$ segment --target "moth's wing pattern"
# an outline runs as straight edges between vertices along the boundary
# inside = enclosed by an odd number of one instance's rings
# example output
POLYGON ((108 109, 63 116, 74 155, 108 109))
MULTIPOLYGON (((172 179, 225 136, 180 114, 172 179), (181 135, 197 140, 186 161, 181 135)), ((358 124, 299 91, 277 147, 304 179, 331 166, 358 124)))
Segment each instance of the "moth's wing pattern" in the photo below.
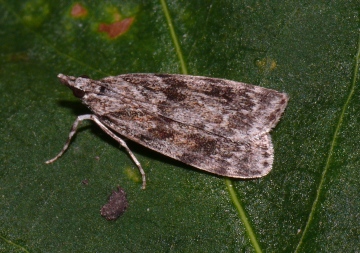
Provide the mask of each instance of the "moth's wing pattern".
POLYGON ((288 98, 286 94, 273 90, 229 80, 197 76, 177 75, 133 74, 127 74, 114 77, 110 77, 100 80, 103 85, 111 84, 107 86, 113 93, 130 99, 139 103, 141 107, 151 107, 153 113, 175 120, 184 124, 194 126, 209 132, 229 138, 234 141, 238 141, 246 139, 250 136, 254 136, 268 132, 277 124, 287 104, 288 98))
POLYGON ((237 178, 254 178, 264 176, 271 170, 273 161, 273 149, 270 136, 268 133, 259 136, 253 140, 247 140, 234 142, 227 138, 209 133, 203 130, 187 125, 159 116, 147 114, 141 115, 130 115, 119 117, 118 113, 110 113, 101 117, 102 122, 118 133, 144 146, 195 167, 206 171, 220 175, 237 178))
POLYGON ((86 92, 82 99, 99 118, 106 125, 118 133, 153 150, 203 170, 213 173, 230 177, 241 178, 252 178, 264 176, 271 170, 273 161, 273 149, 269 132, 279 120, 286 106, 288 99, 286 94, 256 86, 220 79, 193 76, 175 75, 130 74, 112 77, 108 77, 97 81, 85 78, 77 78, 74 86, 86 92))

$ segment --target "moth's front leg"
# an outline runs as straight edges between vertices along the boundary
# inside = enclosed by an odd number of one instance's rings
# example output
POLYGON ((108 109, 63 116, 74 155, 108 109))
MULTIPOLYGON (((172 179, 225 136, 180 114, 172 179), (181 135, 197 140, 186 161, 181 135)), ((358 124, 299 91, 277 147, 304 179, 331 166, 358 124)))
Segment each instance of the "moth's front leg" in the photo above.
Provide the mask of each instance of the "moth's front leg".
POLYGON ((85 120, 91 120, 95 122, 103 131, 109 135, 114 139, 123 147, 124 147, 134 162, 137 166, 142 176, 142 189, 146 189, 146 176, 144 171, 140 163, 132 152, 128 147, 126 143, 126 142, 116 135, 107 127, 102 123, 101 122, 97 116, 92 114, 85 114, 87 115, 82 115, 78 116, 73 125, 69 134, 69 136, 64 146, 58 155, 51 159, 47 161, 46 160, 46 164, 49 164, 54 162, 63 155, 69 146, 71 141, 77 130, 79 123, 85 120))

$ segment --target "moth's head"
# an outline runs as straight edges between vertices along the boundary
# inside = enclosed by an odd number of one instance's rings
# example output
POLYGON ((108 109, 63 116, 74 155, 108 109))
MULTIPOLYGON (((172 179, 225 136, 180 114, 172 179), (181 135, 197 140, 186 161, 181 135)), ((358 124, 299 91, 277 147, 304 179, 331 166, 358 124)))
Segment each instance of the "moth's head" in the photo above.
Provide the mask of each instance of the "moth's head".
POLYGON ((82 98, 85 96, 86 92, 84 88, 86 85, 88 78, 89 77, 81 77, 77 78, 72 76, 67 76, 62 74, 58 74, 58 76, 57 76, 62 84, 63 84, 70 88, 73 92, 74 96, 78 98, 82 98))

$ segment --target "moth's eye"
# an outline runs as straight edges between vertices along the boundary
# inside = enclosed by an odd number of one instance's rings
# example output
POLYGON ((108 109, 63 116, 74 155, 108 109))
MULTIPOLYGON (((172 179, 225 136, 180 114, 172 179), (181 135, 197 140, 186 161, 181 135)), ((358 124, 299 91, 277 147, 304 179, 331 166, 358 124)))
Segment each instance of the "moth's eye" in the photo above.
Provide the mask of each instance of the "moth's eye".
POLYGON ((74 87, 71 87, 72 90, 75 97, 79 98, 83 98, 85 94, 86 93, 82 90, 74 87))

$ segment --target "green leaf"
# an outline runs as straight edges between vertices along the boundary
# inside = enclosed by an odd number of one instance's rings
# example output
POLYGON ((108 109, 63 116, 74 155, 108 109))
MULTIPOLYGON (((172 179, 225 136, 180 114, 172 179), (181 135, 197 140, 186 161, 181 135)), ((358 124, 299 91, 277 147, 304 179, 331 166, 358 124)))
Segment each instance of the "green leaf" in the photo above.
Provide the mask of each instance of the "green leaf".
POLYGON ((271 252, 356 252, 359 246, 360 180, 360 132, 359 73, 360 49, 358 1, 164 1, 95 1, 0 0, 0 89, 1 93, 0 162, 0 252, 271 252), (75 117, 89 112, 56 77, 59 72, 75 76, 86 74, 95 79, 130 72, 184 73, 223 78, 255 84, 288 93, 290 102, 279 124, 272 132, 275 154, 273 171, 264 178, 253 180, 231 180, 205 173, 130 142, 129 146, 141 162, 147 174, 147 190, 141 190, 141 179, 136 167, 124 150, 93 123, 83 124, 69 149, 61 159, 50 165, 43 163, 61 150, 75 117), (119 184, 127 193, 130 208, 117 220, 111 223, 100 216, 100 208, 119 184), (110 32, 110 25, 116 23, 120 26, 110 32))

